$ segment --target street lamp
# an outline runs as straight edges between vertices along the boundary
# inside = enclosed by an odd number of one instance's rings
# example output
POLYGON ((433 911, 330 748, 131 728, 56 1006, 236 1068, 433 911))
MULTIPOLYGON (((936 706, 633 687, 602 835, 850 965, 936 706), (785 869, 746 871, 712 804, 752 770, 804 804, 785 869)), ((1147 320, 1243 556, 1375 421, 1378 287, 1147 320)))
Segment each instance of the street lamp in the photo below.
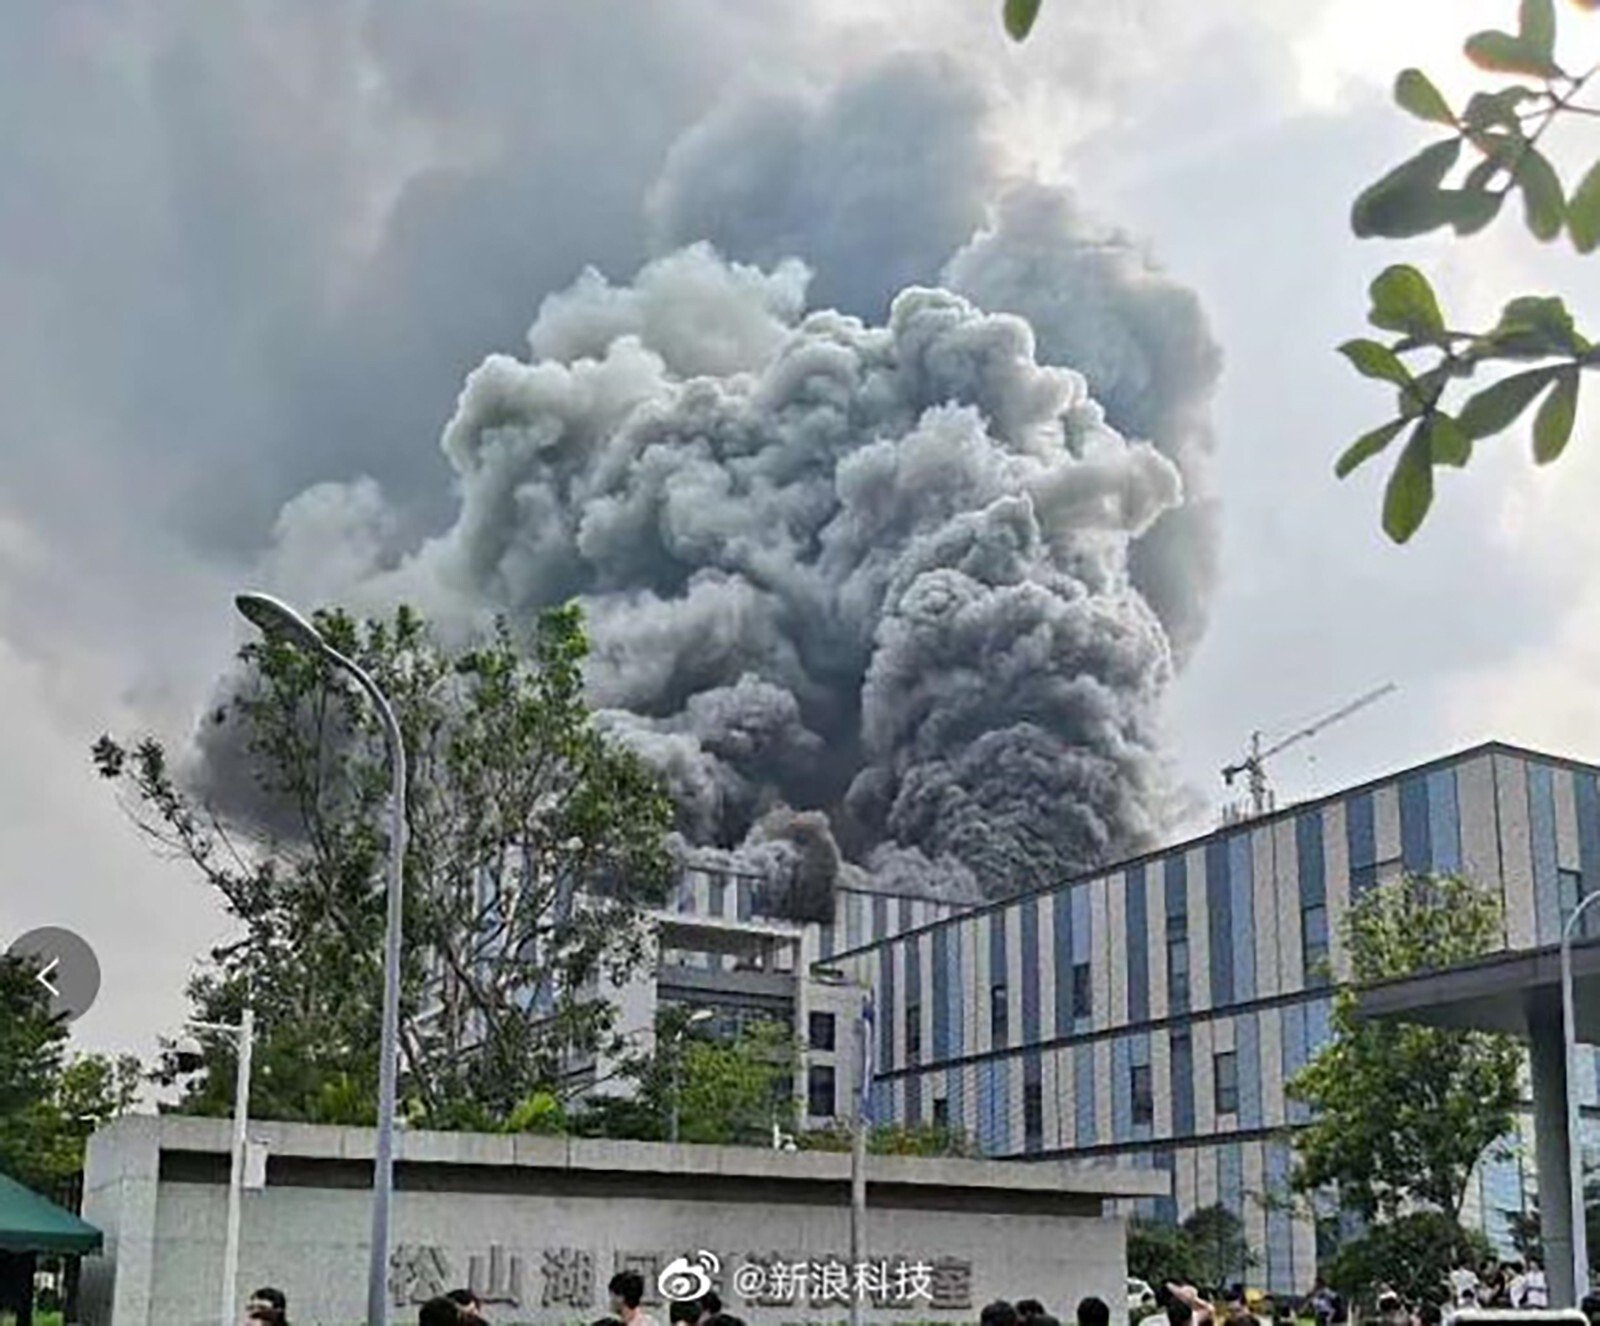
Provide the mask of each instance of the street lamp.
POLYGON ((1588 894, 1578 902, 1564 924, 1560 943, 1560 957, 1566 1078, 1566 1099, 1571 1237, 1573 1265, 1574 1306, 1580 1306, 1588 1293, 1590 1272, 1584 1197, 1580 1104, 1578 1091, 1579 1067, 1571 952, 1573 934, 1585 910, 1600 897, 1598 890, 1588 894))
POLYGON ((219 1316, 220 1326, 231 1326, 235 1318, 239 1246, 240 1242, 246 1137, 250 1098, 251 1070, 255 1023, 253 1007, 246 1006, 238 1024, 191 1021, 188 1025, 200 1030, 228 1035, 234 1039, 236 1047, 236 1082, 230 1163, 228 1204, 219 1316))
POLYGON ((682 1024, 669 1039, 671 1058, 671 1101, 669 1139, 674 1144, 678 1143, 680 1130, 681 1056, 681 1043, 691 1027, 710 1021, 715 1016, 711 1009, 701 1008, 691 1012, 682 1024))
MULTIPOLYGON (((863 1258, 862 1245, 865 1237, 866 1191, 867 1110, 873 1067, 872 1028, 874 1024, 874 997, 870 985, 854 978, 839 968, 814 963, 809 970, 812 978, 826 985, 851 987, 860 993, 861 1000, 855 1021, 856 1065, 852 1112, 851 1205, 849 1233, 849 1255, 852 1268, 860 1266, 863 1258)), ((860 1293, 852 1293, 849 1306, 849 1326, 861 1326, 862 1313, 860 1293)))
POLYGON ((240 593, 234 600, 239 612, 265 634, 317 656, 349 674, 369 697, 383 724, 392 772, 391 815, 388 870, 379 1092, 367 1304, 367 1326, 385 1326, 387 1319, 386 1287, 389 1259, 391 1202, 393 1187, 393 1142, 396 1106, 403 901, 403 871, 406 836, 406 760, 402 733, 389 700, 364 668, 332 647, 310 622, 282 601, 263 593, 240 593))

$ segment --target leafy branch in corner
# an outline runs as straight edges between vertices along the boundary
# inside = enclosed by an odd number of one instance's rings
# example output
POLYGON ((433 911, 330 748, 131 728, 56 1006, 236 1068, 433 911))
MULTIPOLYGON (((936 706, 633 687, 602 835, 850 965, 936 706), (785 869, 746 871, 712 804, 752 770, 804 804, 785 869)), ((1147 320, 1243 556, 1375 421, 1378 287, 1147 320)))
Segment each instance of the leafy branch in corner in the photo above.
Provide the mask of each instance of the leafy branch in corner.
MULTIPOLYGON (((1448 328, 1428 280, 1415 267, 1396 264, 1372 282, 1370 324, 1398 335, 1390 341, 1355 338, 1339 348, 1359 373, 1396 387, 1397 415, 1350 444, 1335 465, 1341 479, 1406 435, 1384 495, 1383 528, 1402 544, 1416 532, 1433 504, 1435 466, 1465 467, 1476 441, 1502 433, 1539 401, 1532 428, 1535 462, 1546 465, 1564 452, 1573 430, 1582 371, 1600 365, 1600 356, 1558 296, 1522 296, 1507 302, 1495 327, 1477 332, 1448 328), (1442 405, 1448 389, 1488 368, 1522 366, 1448 410, 1442 405), (1429 356, 1421 369, 1406 361, 1412 356, 1429 356)), ((1352 206, 1352 228, 1359 237, 1409 238, 1447 227, 1463 238, 1477 233, 1494 221, 1510 193, 1520 193, 1526 227, 1539 242, 1553 242, 1565 232, 1577 253, 1588 255, 1600 246, 1600 162, 1593 163, 1570 193, 1539 143, 1562 117, 1600 117, 1600 107, 1579 101, 1599 67, 1573 74, 1557 62, 1555 0, 1521 0, 1517 33, 1487 30, 1467 38, 1464 53, 1480 69, 1517 80, 1497 90, 1476 92, 1458 112, 1422 71, 1408 67, 1397 76, 1393 98, 1409 114, 1452 130, 1364 190, 1352 206)), ((1600 9, 1600 0, 1572 0, 1581 9, 1600 9)))

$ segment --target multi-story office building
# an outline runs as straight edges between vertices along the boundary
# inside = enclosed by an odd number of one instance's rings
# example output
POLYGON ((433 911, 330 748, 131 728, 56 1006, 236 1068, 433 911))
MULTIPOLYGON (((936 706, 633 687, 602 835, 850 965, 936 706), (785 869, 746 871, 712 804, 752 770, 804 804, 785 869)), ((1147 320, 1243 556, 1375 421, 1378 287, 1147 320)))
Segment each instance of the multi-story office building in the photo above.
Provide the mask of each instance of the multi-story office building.
MULTIPOLYGON (((964 1129, 988 1157, 1096 1157, 1169 1171, 1174 1192, 1146 1210, 1169 1220, 1219 1201, 1240 1216, 1259 1261, 1250 1279, 1278 1292, 1308 1289, 1317 1264, 1315 1222, 1282 1204, 1292 1159, 1284 1129, 1304 1121, 1303 1107, 1286 1099, 1285 1084, 1328 1039, 1331 1000, 1324 958, 1336 982, 1348 968, 1339 933, 1350 898, 1403 872, 1460 871, 1501 894, 1508 950, 1553 943, 1574 900, 1600 885, 1600 769, 1493 743, 1323 798, 1290 807, 1005 902, 917 922, 915 904, 866 896, 819 935, 817 951, 871 983, 877 1008, 873 1112, 881 1121, 942 1122, 964 1129)), ((1503 1243, 1506 1212, 1523 1207, 1532 1165, 1515 1157, 1482 1164, 1467 1215, 1503 1243)), ((1594 1105, 1595 1073, 1581 1087, 1594 1105)))
MULTIPOLYGON (((862 994, 848 986, 811 979, 812 968, 827 961, 840 939, 857 947, 955 915, 972 906, 840 887, 833 892, 826 922, 795 920, 792 900, 757 875, 694 866, 684 872, 667 907, 653 915, 651 948, 646 960, 627 983, 612 988, 625 1057, 653 1042, 660 1010, 669 1006, 711 1014, 707 1034, 731 1037, 755 1021, 791 1027, 803 1051, 803 1072, 795 1079, 796 1110, 803 1128, 828 1126, 849 1115, 849 1092, 854 1082, 851 1049, 862 994)), ((618 1059, 603 1055, 574 1062, 569 1071, 574 1084, 624 1095, 633 1088, 618 1059)))

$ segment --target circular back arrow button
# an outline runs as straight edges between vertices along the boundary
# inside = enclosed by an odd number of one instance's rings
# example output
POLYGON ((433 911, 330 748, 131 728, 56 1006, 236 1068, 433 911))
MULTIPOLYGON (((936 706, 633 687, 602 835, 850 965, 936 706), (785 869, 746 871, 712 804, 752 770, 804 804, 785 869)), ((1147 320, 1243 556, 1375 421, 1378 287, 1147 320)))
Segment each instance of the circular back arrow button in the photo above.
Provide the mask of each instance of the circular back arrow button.
POLYGON ((7 951, 8 956, 29 959, 36 966, 35 979, 49 997, 49 1012, 52 1017, 64 1016, 70 1021, 82 1016, 95 1001, 101 982, 100 965, 91 947, 76 933, 61 927, 42 927, 23 934, 11 944, 7 951))

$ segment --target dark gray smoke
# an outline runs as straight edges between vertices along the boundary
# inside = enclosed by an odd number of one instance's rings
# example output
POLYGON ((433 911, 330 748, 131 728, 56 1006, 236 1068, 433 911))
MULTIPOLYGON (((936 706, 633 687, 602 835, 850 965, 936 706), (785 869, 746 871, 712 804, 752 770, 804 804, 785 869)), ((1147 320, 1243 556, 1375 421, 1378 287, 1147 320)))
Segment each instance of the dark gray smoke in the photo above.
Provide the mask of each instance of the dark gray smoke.
POLYGON ((951 291, 911 287, 896 298, 885 326, 824 310, 802 315, 804 271, 790 263, 770 272, 728 263, 701 245, 650 263, 628 287, 591 275, 546 302, 530 333, 531 361, 492 356, 469 379, 443 441, 463 498, 455 528, 369 591, 410 597, 449 619, 492 607, 524 620, 542 605, 576 595, 586 601, 594 644, 590 689, 608 724, 668 773, 692 841, 725 848, 785 842, 800 857, 791 810, 824 810, 845 855, 894 877, 1002 892, 1045 872, 1084 867, 1157 831, 1162 787, 1156 712, 1173 665, 1162 624, 1129 578, 1128 549, 1183 494, 1178 469, 1151 446, 1112 431, 1077 372, 1036 362, 1032 330, 1020 318, 985 313, 951 291))
POLYGON ((713 238, 671 249, 621 285, 592 270, 541 303, 525 360, 494 354, 470 375, 442 439, 461 505, 452 528, 394 567, 391 515, 371 483, 319 485, 288 506, 280 519, 269 578, 363 606, 407 598, 448 623, 503 610, 517 620, 574 595, 584 600, 594 644, 589 686, 606 725, 663 769, 679 801, 681 832, 701 850, 724 851, 807 899, 840 873, 866 872, 880 888, 997 896, 1149 843, 1167 807, 1158 718, 1176 655, 1199 635, 1213 563, 1212 513, 1202 500, 1216 354, 1193 296, 1159 274, 1129 241, 1087 226, 1059 191, 1004 182, 980 85, 947 63, 900 57, 827 96, 765 94, 714 112, 671 151, 649 207, 658 246, 713 238))
POLYGON ((1179 465, 1186 500, 1139 539, 1132 555, 1132 576, 1166 626, 1179 660, 1186 658, 1203 633, 1216 567, 1218 515, 1206 473, 1213 445, 1207 409, 1221 361, 1196 295, 1159 270, 1135 241, 1086 221, 1064 191, 1031 183, 1008 183, 991 126, 986 86, 950 59, 907 54, 884 61, 824 97, 802 92, 758 92, 723 106, 678 142, 652 195, 652 220, 658 246, 709 240, 731 258, 765 264, 797 256, 816 269, 815 301, 872 320, 882 319, 894 294, 909 284, 937 284, 966 295, 986 310, 1018 313, 1034 326, 1039 361, 1079 370, 1116 430, 1151 442, 1179 465))

